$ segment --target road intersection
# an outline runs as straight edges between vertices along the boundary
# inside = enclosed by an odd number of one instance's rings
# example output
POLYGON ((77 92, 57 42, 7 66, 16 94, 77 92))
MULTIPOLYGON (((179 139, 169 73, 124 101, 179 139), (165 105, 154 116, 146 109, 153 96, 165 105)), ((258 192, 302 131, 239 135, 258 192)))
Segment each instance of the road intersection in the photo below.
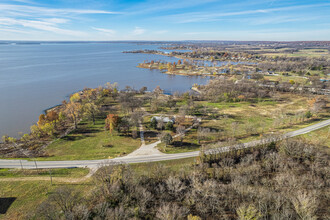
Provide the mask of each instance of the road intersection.
MULTIPOLYGON (((161 141, 156 142, 148 145, 143 144, 140 148, 124 157, 120 157, 112 159, 90 160, 83 160, 61 161, 40 161, 16 160, 12 160, 0 159, 0 168, 22 168, 26 169, 45 168, 65 168, 84 167, 92 169, 96 169, 104 164, 108 164, 113 162, 118 163, 143 163, 161 161, 179 159, 195 157, 199 155, 201 151, 196 151, 183 153, 171 154, 165 154, 159 151, 156 147, 161 141)), ((207 154, 223 152, 227 152, 234 149, 239 149, 252 147, 258 145, 271 142, 275 140, 272 139, 263 139, 261 140, 253 141, 246 143, 233 146, 229 146, 216 149, 212 149, 205 152, 207 154)), ((280 138, 288 138, 293 137, 307 133, 330 125, 330 119, 323 121, 305 128, 294 131, 285 134, 280 138)))

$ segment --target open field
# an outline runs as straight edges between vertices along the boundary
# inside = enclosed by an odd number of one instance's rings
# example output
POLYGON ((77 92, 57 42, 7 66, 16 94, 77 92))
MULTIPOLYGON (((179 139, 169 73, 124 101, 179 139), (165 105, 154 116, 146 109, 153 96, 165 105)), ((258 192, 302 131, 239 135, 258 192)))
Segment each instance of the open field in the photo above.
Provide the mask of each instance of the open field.
MULTIPOLYGON (((264 135, 272 135, 280 134, 303 128, 323 120, 329 119, 330 115, 329 112, 314 114, 310 119, 303 116, 310 109, 308 97, 290 94, 283 94, 275 99, 263 99, 252 102, 222 102, 216 103, 200 101, 194 103, 200 110, 195 114, 201 114, 202 120, 200 127, 209 129, 208 134, 203 138, 201 138, 199 143, 198 130, 195 128, 185 134, 181 145, 179 138, 175 138, 172 143, 166 147, 162 142, 157 148, 166 153, 179 153, 199 150, 203 144, 211 144, 217 142, 226 142, 225 140, 231 139, 233 141, 243 143, 259 139, 264 135), (207 111, 208 115, 204 115, 203 111, 207 111)), ((183 105, 183 103, 178 103, 178 105, 183 105)))
POLYGON ((117 135, 115 134, 111 135, 106 131, 104 129, 104 119, 97 119, 95 125, 87 121, 83 121, 79 124, 78 129, 74 131, 68 135, 60 139, 55 141, 51 144, 45 149, 47 153, 52 156, 45 158, 38 158, 38 160, 63 160, 96 159, 101 159, 117 157, 123 155, 127 154, 135 150, 140 146, 141 142, 139 138, 135 139, 129 137, 117 135))
POLYGON ((195 158, 188 158, 186 159, 171 160, 165 161, 153 162, 147 163, 143 163, 131 164, 130 167, 136 172, 140 174, 147 175, 159 167, 162 167, 166 169, 174 171, 178 171, 184 169, 190 169, 193 163, 194 164, 195 163, 197 159, 195 158))
POLYGON ((325 146, 329 148, 330 150, 330 126, 323 128, 303 135, 299 138, 303 138, 305 141, 318 146, 325 146))
POLYGON ((93 184, 88 182, 84 183, 66 183, 56 182, 56 179, 54 179, 54 183, 52 186, 49 181, 13 181, 9 183, 7 182, 0 181, 0 196, 5 204, 10 206, 5 215, 0 214, 0 219, 25 219, 29 218, 29 214, 32 214, 31 210, 35 210, 42 202, 46 200, 48 196, 52 191, 58 187, 62 186, 67 185, 80 190, 88 195, 89 190, 93 188, 93 184))
MULTIPOLYGON (((52 169, 53 181, 53 186, 50 183, 48 170, 38 170, 40 171, 33 170, 25 171, 4 169, 0 169, 0 198, 6 199, 6 204, 11 205, 6 213, 7 214, 0 214, 0 219, 24 219, 28 218, 30 211, 36 209, 51 193, 55 188, 62 186, 69 186, 79 190, 84 194, 88 194, 94 187, 91 181, 93 179, 86 179, 82 182, 74 182, 70 183, 70 179, 74 180, 77 178, 85 176, 89 171, 88 169, 74 168, 76 169, 52 169), (11 180, 16 177, 15 181, 8 182, 2 180, 11 180), (41 178, 45 177, 45 180, 33 180, 37 178, 41 178), (24 178, 24 180, 19 181, 19 178, 24 178), (67 181, 64 181, 63 177, 66 177, 67 181)), ((188 159, 164 161, 160 162, 133 164, 129 166, 137 173, 141 175, 148 175, 161 167, 168 170, 169 169, 173 171, 185 170, 189 171, 196 158, 188 158, 188 159)))
POLYGON ((57 169, 40 169, 36 170, 36 169, 32 170, 20 169, 0 169, 0 178, 8 178, 25 177, 50 177, 50 173, 52 177, 68 177, 75 178, 82 177, 86 176, 89 172, 89 169, 81 168, 76 168, 68 169, 64 168, 61 168, 57 169))
POLYGON ((313 57, 328 56, 330 55, 328 50, 324 49, 302 49, 296 52, 288 53, 280 52, 289 48, 280 48, 282 49, 277 49, 276 51, 273 49, 267 49, 269 50, 265 49, 262 50, 266 52, 262 55, 277 56, 282 56, 295 57, 299 57, 303 56, 308 57, 313 57), (271 53, 267 53, 268 51, 271 53))

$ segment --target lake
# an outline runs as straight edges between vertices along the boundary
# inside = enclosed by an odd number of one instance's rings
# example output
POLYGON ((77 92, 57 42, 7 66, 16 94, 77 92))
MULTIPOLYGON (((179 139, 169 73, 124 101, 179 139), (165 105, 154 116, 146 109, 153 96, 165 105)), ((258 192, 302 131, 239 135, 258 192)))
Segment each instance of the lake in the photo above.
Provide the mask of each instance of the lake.
POLYGON ((118 82, 120 89, 128 85, 136 89, 147 86, 148 90, 152 90, 158 85, 167 92, 184 91, 189 90, 194 83, 203 84, 207 82, 208 78, 185 76, 176 76, 164 74, 157 70, 152 70, 137 68, 137 64, 146 60, 163 60, 173 62, 179 60, 171 57, 150 54, 122 53, 124 51, 146 49, 157 49, 162 45, 152 44, 116 43, 43 43, 39 44, 0 44, 0 136, 6 135, 17 136, 19 132, 29 133, 29 127, 37 121, 39 115, 46 109, 59 104, 71 94, 86 87, 93 88, 103 85, 107 82, 118 82))

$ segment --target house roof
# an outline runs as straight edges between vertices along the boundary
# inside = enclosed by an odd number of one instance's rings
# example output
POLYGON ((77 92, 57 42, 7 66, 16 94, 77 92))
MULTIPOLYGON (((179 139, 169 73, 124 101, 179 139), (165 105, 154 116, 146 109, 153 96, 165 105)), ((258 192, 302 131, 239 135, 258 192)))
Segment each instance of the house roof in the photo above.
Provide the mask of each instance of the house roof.
POLYGON ((163 117, 158 116, 154 116, 150 119, 153 120, 155 117, 156 121, 162 121, 166 123, 169 122, 173 122, 173 124, 175 120, 173 119, 175 118, 163 117))

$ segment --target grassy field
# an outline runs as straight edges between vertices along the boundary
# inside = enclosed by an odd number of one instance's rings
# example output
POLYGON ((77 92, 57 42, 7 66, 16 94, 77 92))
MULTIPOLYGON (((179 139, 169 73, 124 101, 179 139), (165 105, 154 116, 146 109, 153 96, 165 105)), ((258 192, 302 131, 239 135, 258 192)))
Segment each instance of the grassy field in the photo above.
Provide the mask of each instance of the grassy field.
POLYGON ((68 135, 54 142, 48 146, 45 150, 51 156, 46 158, 38 158, 38 160, 64 160, 97 159, 102 159, 116 157, 127 154, 133 151, 139 147, 141 143, 139 138, 135 139, 131 138, 132 137, 120 136, 115 134, 111 135, 106 131, 104 129, 104 119, 97 119, 95 126, 91 122, 83 121, 79 124, 78 129, 74 131, 68 135))
MULTIPOLYGON (((262 55, 277 56, 283 56, 294 57, 301 56, 312 57, 329 56, 329 51, 325 49, 302 49, 296 52, 290 53, 286 53, 282 52, 281 53, 281 49, 280 49, 276 51, 280 51, 280 52, 274 53, 274 51, 273 49, 269 50, 269 54, 265 48, 265 53, 262 55)), ((287 48, 283 48, 282 50, 283 50, 287 48)))
MULTIPOLYGON (((35 210, 41 203, 47 199, 48 195, 54 191, 57 187, 64 186, 69 186, 79 190, 84 194, 88 194, 95 187, 91 179, 86 179, 81 182, 65 182, 59 181, 64 179, 60 177, 66 177, 67 181, 75 177, 80 177, 88 173, 88 169, 53 169, 52 171, 54 178, 52 186, 49 181, 41 180, 33 180, 36 178, 48 174, 49 171, 39 170, 39 174, 36 174, 37 171, 29 171, 32 172, 23 174, 16 170, 0 169, 0 196, 2 204, 2 209, 8 208, 7 212, 4 214, 0 214, 0 219, 27 219, 31 210, 35 210), (4 180, 11 180, 16 177, 27 177, 30 179, 28 180, 21 181, 17 178, 13 181, 8 182, 4 180), (9 209, 6 205, 10 205, 9 209), (14 172, 16 173, 9 173, 14 172)), ((151 175, 152 171, 157 170, 157 174, 162 175, 161 170, 168 169, 175 171, 188 171, 192 169, 192 165, 196 160, 196 158, 187 158, 187 159, 156 162, 135 164, 130 165, 133 171, 140 175, 151 175)))
POLYGON ((35 210, 47 197, 54 189, 60 186, 67 185, 69 184, 70 186, 78 189, 84 192, 90 191, 94 186, 88 182, 76 184, 70 183, 58 183, 51 185, 49 181, 12 181, 9 183, 5 181, 0 181, 0 197, 4 203, 2 207, 4 209, 6 205, 8 209, 5 214, 0 214, 0 219, 28 219, 31 212, 31 210, 35 210))
POLYGON ((147 175, 152 171, 157 168, 162 167, 166 169, 169 169, 173 171, 177 171, 187 169, 191 169, 193 164, 196 162, 197 158, 187 158, 185 159, 171 160, 165 161, 153 162, 149 163, 145 163, 131 164, 130 167, 136 172, 140 174, 147 175))
POLYGON ((52 170, 46 169, 37 169, 29 170, 23 169, 25 170, 19 169, 0 169, 0 178, 6 178, 11 177, 9 178, 20 177, 46 177, 50 176, 50 172, 53 177, 71 177, 73 178, 82 177, 86 176, 89 172, 89 169, 79 168, 65 169, 67 168, 61 168, 57 169, 50 169, 52 170))
POLYGON ((330 150, 330 126, 328 126, 321 129, 299 136, 308 142, 315 145, 320 146, 325 146, 329 148, 330 150))
POLYGON ((325 120, 330 118, 330 113, 324 112, 325 113, 314 114, 312 118, 301 120, 297 120, 297 113, 303 114, 309 110, 308 98, 292 94, 283 94, 275 99, 267 99, 255 100, 255 102, 229 102, 212 103, 203 101, 195 102, 194 106, 204 106, 207 110, 208 116, 203 116, 201 127, 211 129, 209 135, 198 143, 197 130, 193 129, 186 134, 181 145, 179 140, 175 140, 165 148, 164 144, 158 145, 158 149, 166 153, 179 153, 199 150, 202 144, 208 145, 217 142, 223 142, 230 138, 234 138, 236 142, 244 143, 261 138, 263 134, 280 134, 300 129, 319 122, 321 120, 325 120), (279 125, 276 118, 282 118, 279 125))

